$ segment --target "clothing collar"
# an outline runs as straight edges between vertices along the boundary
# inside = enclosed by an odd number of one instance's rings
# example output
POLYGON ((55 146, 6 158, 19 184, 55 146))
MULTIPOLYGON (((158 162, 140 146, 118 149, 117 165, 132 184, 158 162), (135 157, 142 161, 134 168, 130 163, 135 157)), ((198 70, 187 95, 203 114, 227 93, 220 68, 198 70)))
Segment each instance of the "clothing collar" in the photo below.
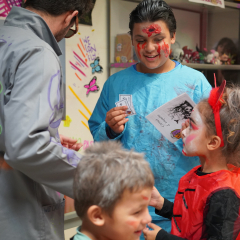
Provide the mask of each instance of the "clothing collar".
POLYGON ((75 235, 74 240, 78 240, 82 239, 87 240, 92 240, 90 238, 81 232, 81 226, 77 228, 77 235, 75 235))
POLYGON ((41 16, 33 12, 23 8, 13 6, 12 10, 11 10, 6 19, 4 23, 5 26, 12 26, 22 28, 26 30, 30 30, 42 40, 49 44, 53 49, 58 56, 62 54, 62 53, 57 42, 50 29, 44 20, 41 16))

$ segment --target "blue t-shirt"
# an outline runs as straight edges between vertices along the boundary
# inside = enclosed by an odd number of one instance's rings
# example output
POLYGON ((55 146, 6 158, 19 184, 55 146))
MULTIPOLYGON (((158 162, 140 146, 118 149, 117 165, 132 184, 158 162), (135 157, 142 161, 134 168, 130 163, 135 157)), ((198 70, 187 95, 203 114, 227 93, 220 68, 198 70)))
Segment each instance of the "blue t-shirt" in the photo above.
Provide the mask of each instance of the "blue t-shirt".
POLYGON ((90 238, 85 235, 86 234, 81 233, 81 227, 78 227, 77 230, 77 234, 70 240, 92 240, 90 238))
MULTIPOLYGON (((176 64, 175 68, 168 72, 159 74, 147 74, 139 72, 135 70, 135 65, 112 75, 105 83, 99 99, 96 105, 92 115, 88 122, 92 134, 95 141, 100 141, 109 140, 106 131, 107 124, 105 123, 106 114, 109 110, 115 107, 115 102, 119 101, 119 94, 132 94, 132 102, 137 115, 128 116, 129 120, 125 125, 125 129, 120 135, 115 138, 120 140, 125 148, 145 153, 145 159, 149 162, 155 178, 155 185, 163 197, 173 201, 178 187, 178 183, 181 177, 199 163, 199 159, 196 157, 189 158, 182 154, 182 141, 181 139, 173 144, 164 137, 145 117, 159 107, 181 94, 186 92, 196 104, 202 99, 208 97, 211 87, 204 75, 200 72, 174 61, 176 64)), ((161 220, 163 217, 156 215, 153 208, 149 208, 153 220, 161 220)))

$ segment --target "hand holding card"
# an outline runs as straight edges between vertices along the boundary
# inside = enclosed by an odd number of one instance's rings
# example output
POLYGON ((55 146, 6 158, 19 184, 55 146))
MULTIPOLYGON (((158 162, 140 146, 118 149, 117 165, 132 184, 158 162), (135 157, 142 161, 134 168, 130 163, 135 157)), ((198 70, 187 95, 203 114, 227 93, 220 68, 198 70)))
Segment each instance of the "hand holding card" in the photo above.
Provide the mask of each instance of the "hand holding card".
POLYGON ((106 117, 105 121, 108 125, 115 133, 119 133, 123 132, 125 125, 125 124, 128 120, 129 119, 125 117, 129 116, 126 113, 127 108, 128 110, 128 106, 120 105, 108 111, 106 117))

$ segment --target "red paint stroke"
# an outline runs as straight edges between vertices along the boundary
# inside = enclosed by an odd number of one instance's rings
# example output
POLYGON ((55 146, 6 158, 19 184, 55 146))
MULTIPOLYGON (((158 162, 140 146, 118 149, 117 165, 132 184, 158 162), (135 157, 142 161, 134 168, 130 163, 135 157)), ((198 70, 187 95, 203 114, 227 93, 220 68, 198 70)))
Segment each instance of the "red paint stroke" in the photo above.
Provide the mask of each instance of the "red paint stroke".
POLYGON ((193 130, 198 130, 199 128, 191 121, 190 123, 193 130))
POLYGON ((76 72, 75 74, 80 81, 82 80, 78 75, 76 72))
POLYGON ((71 65, 77 69, 80 73, 86 77, 85 73, 83 72, 75 65, 70 61, 69 61, 71 65))
POLYGON ((182 151, 183 155, 187 156, 186 152, 183 150, 182 151))
POLYGON ((185 143, 185 145, 192 141, 193 140, 198 136, 195 135, 191 135, 187 137, 185 143))
POLYGON ((81 52, 85 59, 85 57, 86 57, 81 48, 79 44, 76 45, 79 47, 79 48, 81 52))
POLYGON ((144 196, 141 197, 145 200, 148 200, 148 197, 144 196))
POLYGON ((148 37, 152 37, 150 36, 154 33, 158 34, 161 33, 161 27, 157 24, 154 24, 150 25, 151 26, 145 28, 142 30, 143 32, 148 34, 148 37))
POLYGON ((127 224, 131 226, 136 227, 137 223, 136 221, 127 221, 127 224))
POLYGON ((141 58, 141 54, 140 53, 141 48, 140 45, 142 44, 138 43, 137 46, 137 50, 139 57, 140 58, 141 58))
POLYGON ((164 52, 166 58, 167 57, 169 56, 169 45, 164 42, 166 41, 163 41, 163 47, 162 48, 164 52))
POLYGON ((161 53, 159 52, 161 52, 161 48, 160 44, 156 44, 158 45, 158 47, 157 51, 159 55, 159 59, 161 57, 161 53))
POLYGON ((81 39, 80 37, 79 39, 84 50, 86 51, 81 39))
POLYGON ((143 42, 142 49, 144 49, 146 45, 146 41, 144 44, 143 42))
POLYGON ((80 60, 81 60, 81 61, 85 66, 89 67, 82 59, 79 55, 78 57, 78 54, 74 51, 73 50, 74 55, 80 60))

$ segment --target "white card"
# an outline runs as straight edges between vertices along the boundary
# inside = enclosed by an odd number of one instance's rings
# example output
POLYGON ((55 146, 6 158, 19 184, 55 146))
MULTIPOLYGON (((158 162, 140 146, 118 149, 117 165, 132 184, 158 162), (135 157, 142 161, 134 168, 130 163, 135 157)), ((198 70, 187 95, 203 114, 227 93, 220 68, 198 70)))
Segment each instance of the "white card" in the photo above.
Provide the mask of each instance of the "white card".
POLYGON ((193 101, 185 92, 177 97, 171 100, 155 110, 147 116, 146 117, 169 141, 173 143, 180 139, 180 131, 182 123, 186 121, 190 116, 193 109, 196 104, 193 101))
POLYGON ((130 94, 119 94, 119 98, 120 102, 122 100, 127 100, 128 103, 132 112, 133 113, 129 115, 135 115, 136 114, 132 101, 132 95, 130 94))
POLYGON ((126 101, 128 100, 122 100, 117 102, 114 104, 118 107, 123 106, 127 106, 128 108, 126 111, 127 114, 130 115, 132 114, 132 111, 130 107, 128 102, 126 101))

